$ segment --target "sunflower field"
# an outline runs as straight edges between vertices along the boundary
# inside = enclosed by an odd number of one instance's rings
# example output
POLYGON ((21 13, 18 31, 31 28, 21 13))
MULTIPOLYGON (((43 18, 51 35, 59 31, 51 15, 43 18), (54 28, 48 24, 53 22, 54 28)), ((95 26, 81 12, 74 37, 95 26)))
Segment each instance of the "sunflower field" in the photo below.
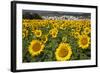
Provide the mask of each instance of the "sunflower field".
POLYGON ((56 61, 63 61, 80 60, 86 60, 91 58, 91 26, 90 19, 86 19, 70 20, 52 20, 44 19, 46 20, 38 19, 23 19, 22 24, 22 56, 23 62, 39 62, 56 61))

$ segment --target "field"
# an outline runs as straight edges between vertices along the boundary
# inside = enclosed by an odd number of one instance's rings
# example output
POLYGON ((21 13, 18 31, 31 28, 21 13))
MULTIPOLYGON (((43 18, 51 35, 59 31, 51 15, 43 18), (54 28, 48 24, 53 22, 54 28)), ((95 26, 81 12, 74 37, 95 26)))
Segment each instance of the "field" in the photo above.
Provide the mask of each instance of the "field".
POLYGON ((39 62, 56 61, 63 61, 80 60, 84 60, 91 59, 91 24, 90 19, 86 19, 70 20, 57 20, 41 19, 23 19, 22 24, 22 41, 23 45, 22 48, 23 55, 22 53, 23 61, 24 62, 39 62))

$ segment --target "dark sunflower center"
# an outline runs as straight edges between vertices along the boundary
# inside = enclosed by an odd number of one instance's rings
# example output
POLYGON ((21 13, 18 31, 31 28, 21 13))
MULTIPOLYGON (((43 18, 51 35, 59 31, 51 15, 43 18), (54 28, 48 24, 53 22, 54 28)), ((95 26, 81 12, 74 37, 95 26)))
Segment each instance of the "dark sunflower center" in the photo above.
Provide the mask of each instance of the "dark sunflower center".
POLYGON ((39 43, 35 43, 32 48, 34 52, 35 51, 36 52, 40 50, 41 48, 41 44, 39 43))
POLYGON ((63 57, 67 56, 68 52, 66 49, 62 48, 59 52, 58 55, 59 53, 59 57, 63 57))
POLYGON ((89 29, 86 29, 86 32, 89 32, 89 29))
POLYGON ((42 37, 42 40, 45 41, 46 41, 46 37, 42 37))
POLYGON ((81 42, 84 46, 85 45, 88 43, 88 39, 84 37, 85 38, 82 38, 81 42))
POLYGON ((56 35, 56 32, 53 32, 53 35, 56 35))
POLYGON ((35 33, 38 35, 40 35, 40 32, 35 33))

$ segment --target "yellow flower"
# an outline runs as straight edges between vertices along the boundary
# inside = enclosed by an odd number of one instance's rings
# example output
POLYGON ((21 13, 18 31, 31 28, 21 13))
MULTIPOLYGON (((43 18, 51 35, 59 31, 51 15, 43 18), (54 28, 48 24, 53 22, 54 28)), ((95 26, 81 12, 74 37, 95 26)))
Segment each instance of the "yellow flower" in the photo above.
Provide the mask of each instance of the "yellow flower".
POLYGON ((89 34, 91 30, 89 27, 86 27, 84 30, 85 35, 86 34, 89 34))
POLYGON ((25 38, 25 33, 22 33, 22 38, 25 38))
POLYGON ((52 28, 49 32, 49 34, 53 37, 51 38, 56 38, 58 33, 58 31, 55 27, 53 30, 52 28))
POLYGON ((81 35, 79 38, 78 45, 79 43, 79 47, 81 47, 83 49, 89 48, 88 47, 90 43, 90 37, 86 35, 81 35))
POLYGON ((65 30, 66 28, 66 24, 63 23, 60 27, 60 29, 65 30))
POLYGON ((58 30, 59 26, 57 23, 54 23, 53 26, 53 28, 57 28, 58 30))
POLYGON ((24 28, 22 31, 22 37, 24 38, 28 36, 28 30, 24 28))
POLYGON ((36 37, 41 37, 42 33, 42 31, 40 30, 35 30, 34 33, 36 37))
POLYGON ((44 43, 43 45, 40 41, 36 40, 32 40, 32 41, 29 46, 28 50, 31 55, 34 56, 38 55, 42 52, 44 48, 44 43))
POLYGON ((57 60, 60 61, 65 61, 70 59, 72 54, 72 50, 70 45, 66 43, 61 43, 56 50, 55 55, 57 60))
POLYGON ((74 32, 74 36, 75 38, 79 38, 80 34, 79 32, 74 32))
POLYGON ((67 42, 67 37, 62 37, 62 42, 67 42))
POLYGON ((41 40, 44 44, 45 43, 48 41, 48 36, 47 35, 43 35, 41 38, 41 40))
POLYGON ((76 26, 75 31, 76 31, 80 32, 81 30, 81 25, 77 25, 79 26, 76 26))

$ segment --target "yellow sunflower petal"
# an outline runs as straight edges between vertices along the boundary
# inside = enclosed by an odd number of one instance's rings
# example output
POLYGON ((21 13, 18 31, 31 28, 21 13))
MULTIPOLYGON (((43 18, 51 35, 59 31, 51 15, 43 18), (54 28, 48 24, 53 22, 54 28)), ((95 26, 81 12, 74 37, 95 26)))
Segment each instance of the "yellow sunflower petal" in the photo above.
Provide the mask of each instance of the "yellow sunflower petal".
POLYGON ((55 55, 57 60, 60 61, 65 61, 70 59, 72 54, 72 51, 70 45, 66 43, 61 43, 57 49, 56 50, 55 55))
POLYGON ((58 30, 55 28, 54 28, 50 30, 49 33, 52 37, 52 38, 56 38, 58 33, 58 30))
POLYGON ((36 37, 41 37, 42 33, 42 31, 40 30, 35 30, 34 33, 36 37))
POLYGON ((88 47, 90 43, 90 37, 86 35, 81 35, 79 38, 78 45, 79 43, 79 47, 81 47, 83 49, 89 48, 88 47))
POLYGON ((32 42, 30 44, 28 49, 30 54, 33 56, 35 56, 39 54, 43 51, 44 47, 44 43, 43 45, 40 41, 36 40, 32 40, 32 42))

